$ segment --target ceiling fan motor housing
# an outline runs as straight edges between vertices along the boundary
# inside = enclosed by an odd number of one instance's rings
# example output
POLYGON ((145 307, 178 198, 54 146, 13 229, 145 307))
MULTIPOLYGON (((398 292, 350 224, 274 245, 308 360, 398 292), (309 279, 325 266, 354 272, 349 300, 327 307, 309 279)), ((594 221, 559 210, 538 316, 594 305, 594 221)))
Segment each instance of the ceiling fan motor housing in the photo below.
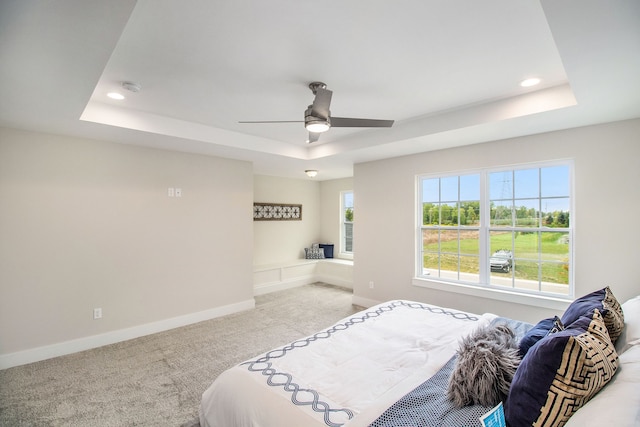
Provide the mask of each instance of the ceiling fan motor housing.
POLYGON ((324 130, 310 130, 316 125, 327 128, 325 130, 328 130, 331 126, 330 120, 330 116, 323 118, 314 116, 312 110, 313 105, 309 105, 309 106, 305 112, 305 127, 309 130, 313 132, 320 132, 324 130))

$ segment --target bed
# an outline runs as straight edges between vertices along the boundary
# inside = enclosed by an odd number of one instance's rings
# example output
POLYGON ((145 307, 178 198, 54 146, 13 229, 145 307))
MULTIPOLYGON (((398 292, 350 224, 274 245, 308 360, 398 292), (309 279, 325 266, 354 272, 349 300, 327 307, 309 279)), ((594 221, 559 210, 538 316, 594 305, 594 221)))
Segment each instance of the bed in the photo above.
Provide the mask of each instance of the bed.
MULTIPOLYGON (((479 418, 492 407, 475 404, 457 408, 447 396, 448 381, 460 355, 460 340, 495 325, 508 325, 521 342, 534 340, 516 372, 505 405, 507 416, 511 415, 510 426, 531 425, 528 419, 519 419, 521 408, 532 404, 511 393, 522 388, 532 375, 545 379, 527 363, 541 357, 548 363, 548 356, 542 352, 552 332, 544 330, 549 318, 535 325, 489 314, 476 314, 413 301, 397 300, 383 303, 362 311, 310 336, 279 347, 242 363, 222 373, 203 394, 200 407, 200 427, 295 427, 426 426, 481 426, 479 418)), ((626 328, 624 322, 615 332, 620 337, 614 351, 613 340, 607 341, 604 374, 598 373, 599 389, 579 396, 580 410, 569 409, 569 416, 560 414, 560 422, 540 425, 563 425, 570 416, 568 426, 584 425, 584 420, 603 415, 602 407, 610 408, 612 396, 624 404, 624 410, 615 412, 618 421, 608 425, 640 425, 640 346, 639 327, 626 328), (590 416, 590 404, 595 408, 590 416)), ((567 327, 555 332, 554 341, 579 341, 585 335, 591 337, 608 335, 603 318, 617 310, 621 318, 623 311, 640 312, 640 296, 621 305, 603 307, 604 298, 614 297, 608 287, 588 295, 585 302, 578 299, 566 313, 572 316, 554 319, 556 327, 566 319, 567 327), (573 325, 581 322, 580 327, 594 330, 576 331, 573 325)), ((636 315, 627 315, 628 320, 640 323, 636 315)), ((594 370, 603 371, 602 365, 594 370)))

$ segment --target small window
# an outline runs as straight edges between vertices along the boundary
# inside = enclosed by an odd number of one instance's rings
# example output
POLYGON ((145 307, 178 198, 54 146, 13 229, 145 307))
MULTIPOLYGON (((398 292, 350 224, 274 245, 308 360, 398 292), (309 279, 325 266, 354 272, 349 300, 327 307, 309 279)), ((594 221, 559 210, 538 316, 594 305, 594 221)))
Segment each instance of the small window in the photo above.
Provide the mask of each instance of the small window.
POLYGON ((469 285, 511 290, 517 292, 569 297, 573 295, 571 248, 572 237, 571 164, 555 164, 517 169, 491 170, 447 176, 419 176, 419 204, 421 208, 418 251, 420 260, 418 276, 469 285))
POLYGON ((343 191, 341 194, 341 252, 347 254, 353 254, 353 224, 354 214, 353 191, 343 191))

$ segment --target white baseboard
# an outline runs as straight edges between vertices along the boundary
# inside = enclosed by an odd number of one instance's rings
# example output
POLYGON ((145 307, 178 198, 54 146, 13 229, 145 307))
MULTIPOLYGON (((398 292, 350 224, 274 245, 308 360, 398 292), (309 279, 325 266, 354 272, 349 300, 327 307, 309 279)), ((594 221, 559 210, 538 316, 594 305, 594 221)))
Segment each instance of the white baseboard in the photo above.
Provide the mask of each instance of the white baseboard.
POLYGON ((255 308, 255 299, 251 299, 240 302, 181 316, 92 336, 77 339, 8 354, 0 355, 0 370, 52 358, 128 340, 215 318, 238 312, 255 308))
POLYGON ((368 308, 379 304, 383 302, 353 295, 352 298, 352 304, 368 308))

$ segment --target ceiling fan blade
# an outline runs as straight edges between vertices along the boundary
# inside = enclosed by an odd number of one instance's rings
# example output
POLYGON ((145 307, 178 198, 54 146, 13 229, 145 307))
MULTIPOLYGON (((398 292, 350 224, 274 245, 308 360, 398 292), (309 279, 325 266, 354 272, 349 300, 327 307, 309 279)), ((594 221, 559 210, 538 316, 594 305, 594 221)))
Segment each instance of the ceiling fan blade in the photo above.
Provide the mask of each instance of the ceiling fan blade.
POLYGON ((302 123, 305 121, 296 120, 298 121, 238 121, 238 123, 248 124, 263 123, 302 123))
POLYGON ((372 127, 385 128, 392 127, 394 120, 363 119, 359 118, 351 118, 335 117, 331 117, 331 127, 372 127))
POLYGON ((329 111, 332 95, 332 91, 318 87, 316 90, 316 95, 312 107, 311 112, 313 117, 324 119, 328 118, 330 113, 330 109, 329 111))
POLYGON ((320 136, 320 133, 313 132, 309 132, 309 134, 308 143, 312 143, 318 141, 320 136))

